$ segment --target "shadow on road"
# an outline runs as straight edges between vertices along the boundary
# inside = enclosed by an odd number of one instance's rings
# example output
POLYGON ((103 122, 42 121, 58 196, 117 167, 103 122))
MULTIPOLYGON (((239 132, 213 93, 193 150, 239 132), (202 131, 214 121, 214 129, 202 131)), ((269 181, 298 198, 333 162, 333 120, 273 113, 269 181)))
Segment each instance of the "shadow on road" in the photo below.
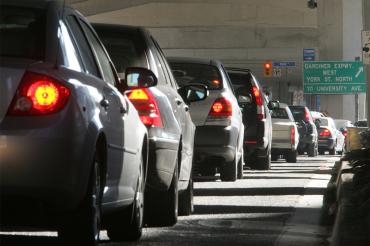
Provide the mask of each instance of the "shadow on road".
POLYGON ((269 188, 261 187, 257 187, 253 188, 215 188, 211 189, 203 188, 199 188, 194 190, 194 195, 197 196, 250 196, 263 195, 265 196, 278 195, 323 195, 326 189, 327 188, 320 188, 312 187, 314 188, 294 187, 267 187, 269 188))

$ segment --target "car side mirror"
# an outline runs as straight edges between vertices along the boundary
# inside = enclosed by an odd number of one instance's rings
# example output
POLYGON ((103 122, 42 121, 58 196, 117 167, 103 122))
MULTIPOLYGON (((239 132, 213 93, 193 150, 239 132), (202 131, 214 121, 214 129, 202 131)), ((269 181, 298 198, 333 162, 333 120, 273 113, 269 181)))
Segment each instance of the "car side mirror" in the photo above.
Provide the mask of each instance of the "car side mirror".
POLYGON ((239 95, 237 101, 238 99, 238 103, 241 105, 248 104, 252 102, 252 98, 251 95, 239 95))
POLYGON ((279 101, 269 101, 268 106, 269 109, 271 110, 276 109, 280 107, 280 105, 279 101))
POLYGON ((130 67, 125 70, 125 79, 123 82, 127 89, 144 88, 151 87, 157 85, 158 81, 156 75, 150 70, 145 68, 137 67, 130 67))
POLYGON ((209 94, 207 87, 201 84, 188 84, 178 89, 178 92, 186 103, 189 104, 189 103, 197 101, 201 101, 207 98, 209 94))

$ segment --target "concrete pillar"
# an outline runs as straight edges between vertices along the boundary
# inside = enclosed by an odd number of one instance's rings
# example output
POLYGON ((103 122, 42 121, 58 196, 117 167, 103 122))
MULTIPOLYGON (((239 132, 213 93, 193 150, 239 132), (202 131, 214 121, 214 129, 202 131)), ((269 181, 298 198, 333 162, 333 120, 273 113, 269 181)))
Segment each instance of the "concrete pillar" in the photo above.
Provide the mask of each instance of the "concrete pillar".
MULTIPOLYGON (((364 30, 370 30, 370 1, 368 0, 363 0, 363 10, 364 26, 364 30)), ((367 74, 366 76, 367 80, 367 104, 366 102, 367 110, 367 114, 368 126, 370 126, 370 65, 366 65, 365 68, 365 70, 367 74)))
MULTIPOLYGON (((330 60, 335 61, 335 60, 354 61, 357 57, 361 57, 361 30, 363 29, 362 6, 362 0, 318 0, 318 16, 319 38, 319 45, 320 61, 330 60)), ((355 95, 323 95, 321 98, 321 110, 329 112, 329 115, 335 118, 343 118, 355 121, 355 95)), ((359 118, 364 118, 365 105, 364 100, 364 94, 359 94, 359 118)))

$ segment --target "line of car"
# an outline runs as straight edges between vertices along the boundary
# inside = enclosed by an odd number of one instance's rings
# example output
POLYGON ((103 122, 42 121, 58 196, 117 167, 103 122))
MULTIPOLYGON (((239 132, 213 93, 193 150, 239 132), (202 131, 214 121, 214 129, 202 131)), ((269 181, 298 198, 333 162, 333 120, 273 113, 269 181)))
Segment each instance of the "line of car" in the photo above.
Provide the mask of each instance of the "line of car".
POLYGON ((255 76, 247 69, 224 67, 220 61, 191 58, 166 58, 157 42, 147 30, 139 27, 90 23, 77 11, 57 1, 37 0, 3 0, 0 4, 0 80, 0 147, 1 229, 11 227, 56 229, 61 239, 71 244, 98 245, 100 229, 106 229, 110 239, 114 241, 136 240, 141 237, 143 226, 170 226, 176 223, 179 215, 190 215, 193 211, 193 179, 198 176, 213 176, 219 172, 221 181, 234 181, 242 178, 245 164, 254 169, 269 170, 271 161, 283 156, 290 162, 297 162, 297 154, 307 153, 313 157, 324 148, 324 119, 317 130, 309 110, 302 106, 290 106, 274 101, 269 102, 255 76))

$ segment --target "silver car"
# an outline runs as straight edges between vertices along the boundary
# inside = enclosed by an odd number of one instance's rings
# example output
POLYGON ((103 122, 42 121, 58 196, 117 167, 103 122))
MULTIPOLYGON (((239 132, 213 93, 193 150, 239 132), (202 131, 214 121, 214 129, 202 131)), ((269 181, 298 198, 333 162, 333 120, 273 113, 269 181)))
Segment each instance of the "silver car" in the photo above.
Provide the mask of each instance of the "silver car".
POLYGON ((190 58, 169 58, 170 66, 179 85, 182 86, 192 83, 197 83, 206 85, 209 90, 209 96, 203 101, 194 102, 190 104, 190 113, 193 121, 196 126, 196 130, 194 146, 195 155, 194 162, 194 169, 204 176, 215 175, 217 168, 220 170, 220 176, 222 181, 235 181, 238 177, 242 179, 243 171, 243 145, 244 127, 242 121, 242 115, 227 74, 220 61, 190 58))
POLYGON ((282 103, 278 103, 278 107, 272 108, 271 114, 272 122, 272 139, 271 160, 276 161, 281 155, 285 158, 287 162, 296 163, 297 161, 297 149, 299 141, 299 136, 298 129, 295 122, 292 114, 287 104, 282 103))
POLYGON ((118 89, 120 83, 110 59, 94 31, 86 19, 73 9, 61 6, 57 1, 12 1, 1 1, 0 10, 0 180, 1 228, 12 227, 58 230, 60 236, 72 245, 98 245, 100 228, 107 228, 109 237, 113 240, 135 240, 141 236, 143 222, 143 197, 148 155, 148 140, 146 127, 141 123, 138 113, 126 96, 122 95, 118 89))

